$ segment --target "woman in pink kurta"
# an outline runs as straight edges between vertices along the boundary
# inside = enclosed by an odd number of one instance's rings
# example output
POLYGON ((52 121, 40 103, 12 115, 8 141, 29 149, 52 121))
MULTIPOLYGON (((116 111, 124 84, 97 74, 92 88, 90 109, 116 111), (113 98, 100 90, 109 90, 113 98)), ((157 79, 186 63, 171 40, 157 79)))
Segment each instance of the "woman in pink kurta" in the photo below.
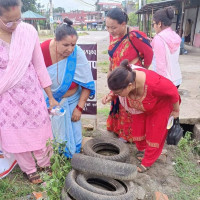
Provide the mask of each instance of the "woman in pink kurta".
POLYGON ((21 3, 19 0, 11 1, 7 0, 7 2, 0 0, 0 78, 0 108, 1 112, 0 117, 0 140, 3 152, 13 153, 22 171, 26 173, 29 179, 33 183, 39 183, 42 181, 38 175, 35 161, 31 153, 33 153, 37 161, 38 166, 42 168, 49 167, 50 165, 50 158, 47 153, 52 150, 46 146, 47 141, 52 138, 52 134, 51 125, 45 101, 43 95, 43 87, 50 99, 50 106, 52 107, 59 104, 53 98, 50 88, 51 81, 45 66, 36 30, 31 25, 21 22, 21 3))

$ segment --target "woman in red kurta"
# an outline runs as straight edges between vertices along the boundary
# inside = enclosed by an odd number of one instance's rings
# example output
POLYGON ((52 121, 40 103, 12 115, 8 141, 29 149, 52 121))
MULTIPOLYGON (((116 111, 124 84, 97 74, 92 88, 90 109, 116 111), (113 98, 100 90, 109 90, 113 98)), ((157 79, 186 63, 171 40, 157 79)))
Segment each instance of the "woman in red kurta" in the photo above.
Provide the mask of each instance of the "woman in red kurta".
MULTIPOLYGON (((107 15, 106 22, 106 27, 110 35, 110 43, 108 51, 110 58, 110 63, 109 72, 110 72, 120 65, 121 61, 128 58, 130 64, 133 64, 147 68, 149 67, 152 61, 153 53, 151 46, 150 47, 145 34, 139 31, 134 31, 131 27, 127 27, 128 18, 127 14, 118 8, 114 8, 109 11, 107 15)), ((131 132, 126 127, 131 123, 131 119, 119 102, 119 99, 116 99, 112 102, 111 111, 107 121, 107 130, 117 133, 121 137, 125 131, 127 136, 131 132)))
MULTIPOLYGON (((149 167, 157 160, 161 153, 166 139, 167 133, 167 125, 170 115, 174 116, 176 119, 179 115, 179 95, 177 89, 172 82, 165 78, 152 71, 141 68, 136 68, 132 70, 131 66, 128 64, 128 60, 124 60, 119 68, 117 68, 109 75, 108 80, 108 85, 111 90, 115 95, 119 95, 119 97, 121 104, 129 114, 131 118, 131 125, 126 127, 132 133, 127 136, 125 132, 123 137, 128 139, 131 142, 135 142, 139 153, 144 152, 144 157, 141 158, 141 164, 138 169, 139 172, 144 172, 149 167)), ((114 96, 110 94, 102 101, 104 104, 110 101, 114 96)))

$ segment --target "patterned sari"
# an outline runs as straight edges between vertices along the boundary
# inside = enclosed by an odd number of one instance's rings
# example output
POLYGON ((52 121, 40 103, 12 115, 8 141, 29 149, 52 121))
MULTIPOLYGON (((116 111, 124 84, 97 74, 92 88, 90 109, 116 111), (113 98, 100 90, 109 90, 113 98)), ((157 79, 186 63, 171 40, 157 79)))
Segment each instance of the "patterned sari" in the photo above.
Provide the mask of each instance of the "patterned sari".
MULTIPOLYGON (((90 95, 94 95, 95 91, 95 87, 90 67, 88 62, 84 53, 80 47, 76 46, 73 53, 67 58, 63 60, 48 67, 47 69, 52 81, 52 87, 51 85, 52 92, 54 97, 66 111, 64 116, 51 116, 52 127, 54 138, 58 143, 65 143, 64 155, 70 159, 74 153, 79 153, 81 148, 82 136, 81 121, 73 122, 71 121, 72 113, 79 101, 82 89, 82 87, 86 88, 90 90, 90 95), (66 93, 70 86, 72 82, 79 84, 78 89, 75 94, 71 96, 66 98, 61 97, 66 93), (57 66, 59 66, 58 69, 58 81, 57 78, 57 66)), ((48 98, 46 97, 47 106, 48 104, 48 98)))
MULTIPOLYGON (((139 53, 140 57, 144 58, 144 66, 148 66, 151 64, 153 56, 153 52, 151 47, 146 44, 144 40, 146 40, 145 37, 144 33, 137 31, 133 31, 129 32, 129 38, 124 36, 118 38, 114 38, 110 35, 110 43, 108 51, 110 56, 111 54, 109 53, 112 53, 112 57, 110 57, 110 60, 112 64, 111 66, 113 70, 120 65, 120 64, 124 59, 128 59, 130 62, 134 60, 136 61, 135 65, 140 66, 142 66, 142 62, 138 59, 138 55, 135 49, 136 48, 139 53), (116 44, 120 42, 121 40, 122 40, 122 41, 117 48, 113 53, 112 51, 116 44), (135 48, 131 45, 130 40, 131 40, 135 47, 135 48), (123 41, 122 39, 124 37, 123 41)), ((129 127, 131 127, 132 122, 132 118, 131 118, 129 113, 127 113, 123 106, 119 103, 119 98, 116 98, 111 104, 111 110, 109 116, 107 120, 107 130, 113 132, 117 134, 121 137, 127 140, 129 140, 129 135, 130 135, 132 131, 129 127)))

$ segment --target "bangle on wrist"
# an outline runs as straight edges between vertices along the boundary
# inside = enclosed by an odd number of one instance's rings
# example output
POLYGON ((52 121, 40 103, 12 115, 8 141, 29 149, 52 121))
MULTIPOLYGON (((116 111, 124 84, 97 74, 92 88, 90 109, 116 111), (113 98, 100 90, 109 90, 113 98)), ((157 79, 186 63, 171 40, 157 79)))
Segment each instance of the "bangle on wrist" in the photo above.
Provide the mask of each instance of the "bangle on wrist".
POLYGON ((76 109, 77 109, 82 113, 83 112, 83 108, 81 108, 80 105, 79 107, 77 103, 76 109))

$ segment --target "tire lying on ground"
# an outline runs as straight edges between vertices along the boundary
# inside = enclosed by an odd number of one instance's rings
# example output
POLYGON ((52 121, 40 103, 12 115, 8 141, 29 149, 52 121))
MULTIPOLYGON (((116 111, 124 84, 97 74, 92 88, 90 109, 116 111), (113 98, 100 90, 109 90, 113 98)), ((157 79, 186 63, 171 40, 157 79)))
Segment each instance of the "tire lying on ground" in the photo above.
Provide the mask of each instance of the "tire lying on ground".
POLYGON ((111 196, 114 196, 124 194, 126 193, 126 189, 123 184, 116 180, 111 178, 108 178, 100 176, 85 174, 78 174, 77 177, 76 181, 79 186, 85 189, 94 193, 111 196))
POLYGON ((87 141, 83 147, 83 150, 84 154, 94 157, 97 157, 110 160, 122 162, 126 162, 127 160, 130 156, 130 152, 127 144, 126 144, 122 142, 117 139, 115 139, 107 137, 101 138, 103 137, 99 137, 97 138, 92 139, 88 141, 87 141), (102 152, 105 152, 106 155, 103 155, 102 152), (108 155, 109 154, 111 155, 108 155))
POLYGON ((65 192, 68 192, 74 199, 79 200, 135 200, 135 184, 134 186, 133 182, 122 182, 120 183, 125 185, 124 186, 126 189, 126 193, 124 194, 113 196, 103 195, 95 193, 92 192, 85 189, 78 185, 76 181, 77 173, 75 170, 73 170, 69 172, 66 178, 65 185, 65 192))
POLYGON ((91 174, 101 176, 107 177, 119 180, 131 181, 132 180, 136 177, 137 173, 137 168, 135 165, 124 163, 98 158, 93 157, 81 154, 74 154, 72 160, 71 159, 71 164, 72 168, 76 170, 87 174, 91 174))
POLYGON ((76 200, 74 198, 70 197, 70 194, 69 196, 68 191, 67 193, 63 187, 61 195, 61 200, 76 200))

